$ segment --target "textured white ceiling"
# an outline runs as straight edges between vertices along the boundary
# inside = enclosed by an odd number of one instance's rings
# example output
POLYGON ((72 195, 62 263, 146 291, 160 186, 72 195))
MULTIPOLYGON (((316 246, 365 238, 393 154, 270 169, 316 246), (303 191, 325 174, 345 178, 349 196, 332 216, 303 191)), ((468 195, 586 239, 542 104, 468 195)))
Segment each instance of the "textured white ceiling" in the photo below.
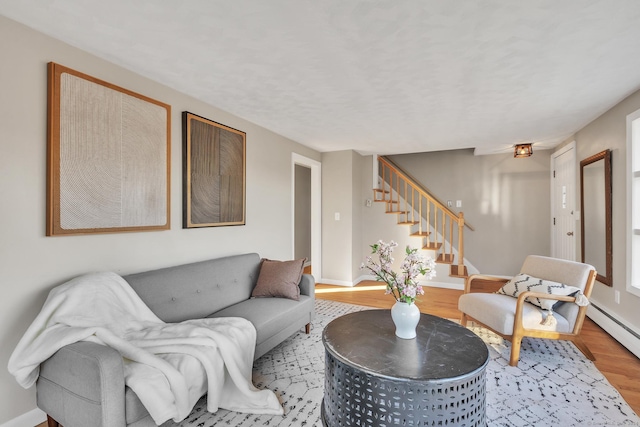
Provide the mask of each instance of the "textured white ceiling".
POLYGON ((1 14, 320 151, 353 149, 363 153, 404 153, 475 147, 478 153, 496 152, 519 142, 532 141, 540 148, 556 145, 640 87, 640 0, 530 0, 526 2, 507 0, 189 0, 0 0, 1 14))

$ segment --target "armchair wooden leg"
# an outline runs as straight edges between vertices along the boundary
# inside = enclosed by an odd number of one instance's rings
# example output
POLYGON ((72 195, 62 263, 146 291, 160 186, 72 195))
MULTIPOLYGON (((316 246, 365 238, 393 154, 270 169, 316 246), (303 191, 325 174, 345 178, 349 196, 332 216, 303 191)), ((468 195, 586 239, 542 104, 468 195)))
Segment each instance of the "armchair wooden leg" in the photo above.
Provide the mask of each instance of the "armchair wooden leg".
POLYGON ((306 334, 310 334, 310 330, 311 324, 309 323, 305 325, 305 332, 306 334))
POLYGON ((576 346, 589 360, 594 361, 596 360, 595 356, 592 353, 588 348, 584 342, 580 337, 574 337, 572 341, 576 346))
POLYGON ((468 319, 466 314, 464 313, 462 313, 460 321, 461 326, 466 327, 467 327, 467 323, 468 319))
POLYGON ((512 347, 511 349, 509 365, 512 366, 517 366, 518 364, 521 345, 522 337, 517 337, 513 336, 511 341, 512 347))
POLYGON ((51 417, 48 414, 47 417, 47 426, 50 427, 62 427, 60 424, 51 417))

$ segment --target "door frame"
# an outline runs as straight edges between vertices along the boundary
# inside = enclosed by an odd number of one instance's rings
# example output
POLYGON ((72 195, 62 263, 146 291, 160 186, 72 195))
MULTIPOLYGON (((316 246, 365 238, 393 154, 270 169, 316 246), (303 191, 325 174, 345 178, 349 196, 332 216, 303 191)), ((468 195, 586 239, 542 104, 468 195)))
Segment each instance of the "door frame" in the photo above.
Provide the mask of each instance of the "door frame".
POLYGON ((291 207, 291 240, 292 260, 295 256, 295 166, 300 165, 311 169, 311 252, 312 274, 317 284, 322 276, 322 245, 321 238, 322 234, 321 225, 321 163, 296 153, 292 151, 291 174, 291 190, 292 194, 291 198, 292 202, 291 207))
MULTIPOLYGON (((580 213, 577 209, 577 202, 576 198, 577 192, 577 178, 576 180, 577 170, 576 162, 577 164, 576 142, 574 140, 551 154, 550 163, 550 185, 551 189, 550 193, 551 199, 551 204, 550 221, 551 227, 550 231, 551 237, 551 256, 553 257, 557 256, 557 247, 554 229, 553 220, 556 209, 555 202, 556 198, 554 181, 554 176, 556 160, 559 156, 563 155, 570 151, 571 160, 571 173, 569 174, 571 181, 573 192, 573 194, 566 195, 573 200, 574 211, 574 217, 579 218, 580 213)), ((572 260, 576 262, 577 247, 579 240, 577 237, 574 241, 572 253, 573 255, 572 260)), ((575 226, 575 230, 579 229, 575 226)))

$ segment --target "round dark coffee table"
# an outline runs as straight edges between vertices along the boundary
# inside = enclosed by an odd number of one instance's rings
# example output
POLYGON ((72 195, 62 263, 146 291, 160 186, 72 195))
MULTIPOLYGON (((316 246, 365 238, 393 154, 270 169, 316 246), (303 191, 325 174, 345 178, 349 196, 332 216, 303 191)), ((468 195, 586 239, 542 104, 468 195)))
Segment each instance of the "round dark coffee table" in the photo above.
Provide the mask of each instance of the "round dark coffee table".
POLYGON ((486 387, 485 370, 488 363, 488 350, 486 345, 477 335, 456 323, 434 316, 422 314, 415 339, 407 340, 397 338, 389 310, 367 310, 344 315, 330 322, 323 331, 323 342, 325 349, 325 388, 322 406, 322 423, 326 427, 362 426, 486 426, 486 387))

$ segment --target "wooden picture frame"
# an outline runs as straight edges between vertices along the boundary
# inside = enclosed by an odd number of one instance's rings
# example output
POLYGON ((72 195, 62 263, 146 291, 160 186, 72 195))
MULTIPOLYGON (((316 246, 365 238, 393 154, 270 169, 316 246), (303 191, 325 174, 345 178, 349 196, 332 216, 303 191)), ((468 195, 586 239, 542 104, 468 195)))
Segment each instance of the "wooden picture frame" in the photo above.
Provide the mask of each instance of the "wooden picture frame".
POLYGON ((55 63, 51 62, 48 66, 47 189, 46 236, 142 231, 165 230, 170 228, 170 162, 171 106, 55 63))
POLYGON ((245 225, 246 171, 246 133, 185 111, 183 117, 183 228, 194 228, 239 225, 245 225))

